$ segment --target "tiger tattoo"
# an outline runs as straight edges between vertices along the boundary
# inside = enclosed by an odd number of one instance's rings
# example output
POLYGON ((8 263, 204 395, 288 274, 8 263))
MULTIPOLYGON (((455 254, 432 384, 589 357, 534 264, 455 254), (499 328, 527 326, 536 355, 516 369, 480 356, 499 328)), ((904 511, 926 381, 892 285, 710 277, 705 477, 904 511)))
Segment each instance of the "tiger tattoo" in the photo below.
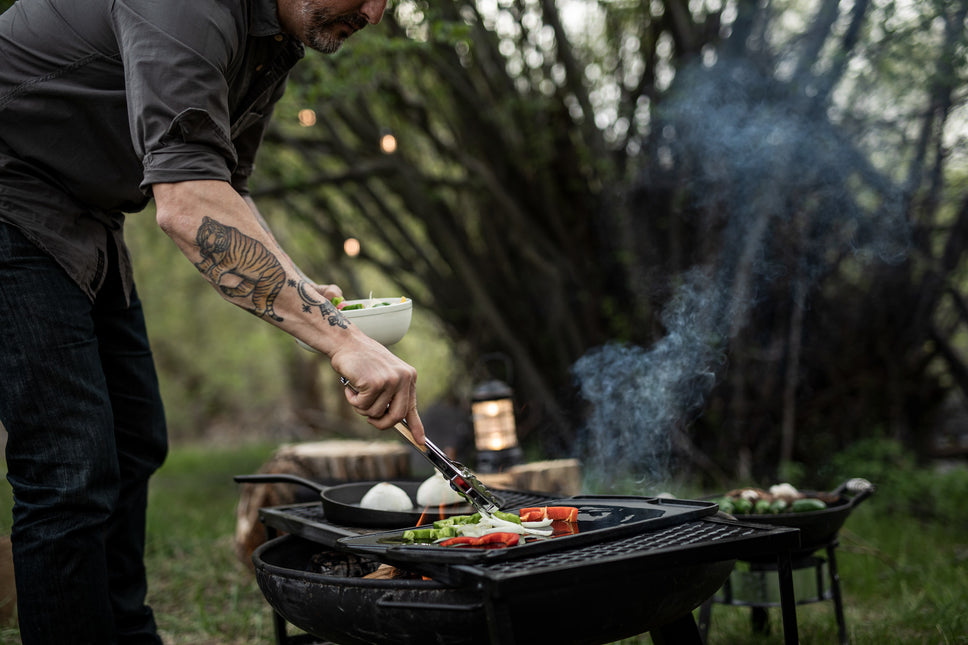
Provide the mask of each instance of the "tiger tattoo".
POLYGON ((210 279, 226 296, 242 298, 251 297, 252 306, 249 310, 257 316, 280 322, 284 320, 273 311, 273 304, 286 281, 285 271, 275 256, 260 242, 243 234, 236 228, 222 224, 206 216, 196 234, 196 242, 203 259, 195 264, 196 268, 210 279), (241 281, 235 286, 227 286, 219 284, 224 274, 236 275, 241 281))

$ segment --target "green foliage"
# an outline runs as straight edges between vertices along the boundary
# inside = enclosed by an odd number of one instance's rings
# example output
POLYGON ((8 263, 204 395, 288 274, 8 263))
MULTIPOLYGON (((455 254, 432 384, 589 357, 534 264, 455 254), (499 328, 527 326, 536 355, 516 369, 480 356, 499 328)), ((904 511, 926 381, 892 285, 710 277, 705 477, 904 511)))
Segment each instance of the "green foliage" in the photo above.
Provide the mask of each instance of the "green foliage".
POLYGON ((956 527, 968 528, 968 516, 965 512, 965 502, 968 498, 968 468, 965 463, 945 468, 923 467, 917 464, 916 456, 899 442, 881 438, 871 438, 856 442, 830 459, 821 472, 824 481, 832 486, 853 477, 863 477, 876 485, 878 490, 868 503, 885 514, 910 516, 923 520, 937 521, 956 527))

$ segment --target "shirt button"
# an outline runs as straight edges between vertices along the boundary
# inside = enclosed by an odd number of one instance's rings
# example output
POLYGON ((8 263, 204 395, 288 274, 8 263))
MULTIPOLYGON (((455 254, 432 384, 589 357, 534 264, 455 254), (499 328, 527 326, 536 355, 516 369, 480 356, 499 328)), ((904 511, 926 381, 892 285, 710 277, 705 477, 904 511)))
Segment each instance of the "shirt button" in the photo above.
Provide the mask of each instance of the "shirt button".
POLYGON ((284 40, 284 36, 282 34, 278 34, 274 36, 275 41, 280 42, 281 42, 284 40))

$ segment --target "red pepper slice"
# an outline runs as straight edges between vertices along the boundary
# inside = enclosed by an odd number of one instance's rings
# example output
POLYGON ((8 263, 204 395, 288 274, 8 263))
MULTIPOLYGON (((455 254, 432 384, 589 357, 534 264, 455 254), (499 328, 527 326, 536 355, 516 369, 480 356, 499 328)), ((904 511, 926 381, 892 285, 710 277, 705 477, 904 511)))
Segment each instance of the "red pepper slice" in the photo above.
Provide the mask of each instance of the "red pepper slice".
POLYGON ((478 537, 462 536, 451 538, 440 543, 441 546, 459 546, 482 547, 508 547, 517 545, 520 538, 519 534, 506 532, 495 532, 478 537))
POLYGON ((523 508, 519 510, 519 516, 522 521, 541 521, 547 519, 557 520, 574 523, 577 522, 578 509, 574 507, 537 507, 523 508))

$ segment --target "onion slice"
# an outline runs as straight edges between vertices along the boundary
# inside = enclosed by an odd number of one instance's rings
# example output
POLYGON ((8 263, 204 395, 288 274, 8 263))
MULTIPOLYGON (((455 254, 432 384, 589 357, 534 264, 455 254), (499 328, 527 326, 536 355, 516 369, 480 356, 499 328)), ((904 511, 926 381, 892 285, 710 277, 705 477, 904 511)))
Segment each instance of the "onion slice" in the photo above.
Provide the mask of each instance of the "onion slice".
POLYGON ((541 537, 549 537, 553 535, 553 530, 550 526, 550 520, 547 527, 532 527, 501 519, 497 517, 488 515, 483 515, 478 523, 458 525, 458 534, 473 537, 479 537, 488 533, 501 532, 511 532, 523 535, 541 537))

